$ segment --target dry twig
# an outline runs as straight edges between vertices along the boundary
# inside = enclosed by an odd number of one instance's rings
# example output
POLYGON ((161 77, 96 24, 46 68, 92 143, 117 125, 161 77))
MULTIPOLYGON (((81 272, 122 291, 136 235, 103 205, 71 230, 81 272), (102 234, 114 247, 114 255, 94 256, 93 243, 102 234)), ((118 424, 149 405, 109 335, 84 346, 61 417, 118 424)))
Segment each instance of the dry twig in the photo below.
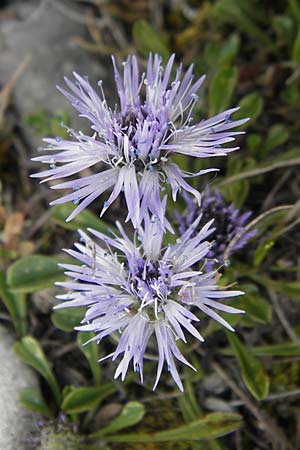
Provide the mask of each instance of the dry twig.
POLYGON ((29 63, 31 59, 31 55, 26 55, 22 62, 19 65, 11 77, 2 89, 0 93, 0 127, 3 122, 4 116, 5 111, 8 105, 10 96, 13 88, 17 81, 24 71, 29 63))
POLYGON ((274 310, 280 322, 286 333, 293 342, 300 347, 300 339, 296 334, 292 328, 284 312, 279 303, 277 295, 275 291, 269 288, 268 292, 272 302, 274 310))
POLYGON ((228 177, 220 182, 218 186, 224 186, 243 179, 252 177, 267 173, 271 171, 275 170, 279 168, 289 167, 293 167, 300 164, 300 158, 293 158, 293 159, 278 161, 265 167, 261 167, 259 168, 253 169, 236 174, 232 176, 228 177))

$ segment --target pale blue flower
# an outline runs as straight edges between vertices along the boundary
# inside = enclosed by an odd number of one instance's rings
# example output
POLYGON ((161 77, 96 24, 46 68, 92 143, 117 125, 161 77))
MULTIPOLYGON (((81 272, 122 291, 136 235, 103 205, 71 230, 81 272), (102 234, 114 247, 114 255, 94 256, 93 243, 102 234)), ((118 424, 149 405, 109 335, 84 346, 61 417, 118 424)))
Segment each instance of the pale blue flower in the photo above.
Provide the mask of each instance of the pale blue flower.
POLYGON ((200 193, 187 182, 187 178, 218 170, 213 168, 192 174, 184 171, 171 159, 175 154, 182 154, 202 158, 225 155, 239 147, 221 147, 231 142, 242 132, 232 131, 248 119, 231 121, 231 116, 238 108, 230 109, 209 119, 193 124, 192 113, 198 98, 197 93, 205 78, 204 76, 195 81, 192 64, 184 74, 181 64, 177 69, 174 80, 172 78, 174 55, 171 56, 164 70, 159 55, 149 55, 146 72, 140 78, 136 56, 129 56, 123 64, 123 77, 119 72, 113 59, 115 78, 120 104, 111 109, 108 105, 100 81, 98 91, 94 90, 87 79, 74 73, 75 83, 65 78, 69 91, 59 88, 82 116, 90 121, 93 134, 89 135, 69 130, 72 139, 44 139, 48 145, 44 150, 48 153, 33 159, 50 165, 50 169, 32 176, 51 182, 52 189, 68 189, 72 191, 51 203, 56 204, 72 201, 77 207, 67 220, 70 220, 106 191, 113 191, 103 205, 101 216, 123 191, 128 211, 127 220, 131 220, 135 229, 139 226, 148 213, 153 214, 169 229, 164 216, 161 191, 165 190, 167 185, 171 186, 172 196, 175 202, 178 191, 184 190, 193 194, 200 205, 200 193), (92 167, 94 174, 79 176, 81 171, 92 167), (69 181, 61 181, 57 184, 52 183, 70 177, 69 181))
POLYGON ((121 225, 116 223, 121 236, 109 237, 97 231, 89 229, 89 235, 80 230, 80 243, 75 244, 76 250, 67 250, 68 254, 77 261, 73 264, 63 264, 67 275, 74 280, 57 283, 68 289, 68 293, 58 297, 64 301, 58 308, 85 306, 87 310, 81 325, 75 329, 82 331, 91 331, 95 333, 94 340, 98 342, 112 334, 119 339, 114 351, 103 359, 110 358, 114 361, 120 358, 115 374, 115 378, 120 377, 124 380, 131 362, 134 370, 138 372, 143 383, 143 369, 146 348, 150 345, 157 347, 158 359, 157 375, 154 384, 155 390, 165 364, 179 388, 184 390, 174 359, 193 368, 180 351, 177 345, 178 341, 186 342, 186 332, 202 342, 203 340, 198 328, 200 318, 196 315, 198 310, 233 331, 232 327, 215 310, 234 314, 244 312, 223 303, 225 299, 243 294, 238 290, 230 291, 217 285, 218 271, 205 272, 192 269, 196 263, 203 263, 212 245, 205 239, 213 232, 212 221, 203 226, 195 236, 194 232, 201 218, 194 221, 175 244, 163 247, 163 227, 159 221, 146 215, 144 225, 135 232, 133 240, 129 239, 121 225))

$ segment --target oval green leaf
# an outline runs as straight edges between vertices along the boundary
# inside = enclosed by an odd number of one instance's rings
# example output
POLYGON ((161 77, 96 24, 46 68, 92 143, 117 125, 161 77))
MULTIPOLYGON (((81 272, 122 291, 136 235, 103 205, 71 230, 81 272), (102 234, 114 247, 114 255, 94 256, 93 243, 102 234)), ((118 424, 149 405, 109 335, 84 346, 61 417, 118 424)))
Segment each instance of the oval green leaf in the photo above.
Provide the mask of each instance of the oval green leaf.
POLYGON ((26 408, 30 410, 38 413, 45 417, 49 418, 53 417, 53 413, 45 401, 41 393, 38 389, 30 388, 25 388, 21 390, 19 395, 21 404, 26 408))
POLYGON ((63 269, 57 265, 63 260, 55 257, 40 255, 30 255, 22 258, 15 262, 8 268, 7 277, 7 282, 10 290, 14 292, 30 293, 44 289, 52 286, 55 281, 63 280, 65 277, 63 273, 63 269))
POLYGON ((59 387, 57 381, 48 361, 40 345, 34 338, 30 336, 25 336, 22 340, 15 343, 14 346, 14 350, 21 359, 27 364, 35 369, 39 373, 43 376, 48 383, 52 391, 57 404, 59 405, 61 400, 61 395, 59 387))
POLYGON ((145 408, 143 404, 139 402, 135 401, 131 401, 126 404, 123 408, 119 416, 114 419, 106 426, 102 428, 97 432, 93 433, 92 437, 96 437, 105 435, 109 434, 113 434, 125 428, 135 425, 140 422, 143 418, 145 413, 145 408))
POLYGON ((106 383, 101 386, 97 387, 73 387, 68 391, 63 400, 61 408, 64 411, 70 414, 75 414, 87 411, 96 406, 108 396, 115 392, 116 388, 116 383, 106 383))
POLYGON ((232 96, 234 90, 237 82, 238 74, 236 67, 221 67, 216 74, 212 81, 210 85, 209 92, 209 115, 212 116, 217 114, 225 110, 229 106, 232 96))
POLYGON ((51 318, 52 322, 56 328, 58 328, 64 331, 72 331, 75 327, 80 325, 80 323, 84 317, 86 308, 82 307, 75 307, 71 308, 67 308, 57 309, 52 313, 51 318))
POLYGON ((91 228, 101 232, 105 234, 110 230, 117 232, 116 228, 108 224, 103 220, 98 217, 93 213, 86 209, 76 216, 72 221, 66 222, 67 217, 71 214, 76 207, 73 204, 67 203, 63 204, 55 205, 51 208, 51 214, 53 221, 62 227, 62 228, 74 231, 76 231, 79 229, 83 229, 91 228))
POLYGON ((249 94, 242 98, 238 105, 241 108, 235 114, 235 118, 236 120, 248 117, 251 119, 242 126, 245 128, 252 124, 258 118, 262 112, 264 103, 262 97, 258 93, 254 92, 249 94))
POLYGON ((262 148, 260 159, 262 160, 268 155, 270 151, 277 147, 278 147, 288 141, 289 137, 290 137, 290 133, 287 127, 281 124, 274 124, 274 125, 270 127, 266 140, 262 148))

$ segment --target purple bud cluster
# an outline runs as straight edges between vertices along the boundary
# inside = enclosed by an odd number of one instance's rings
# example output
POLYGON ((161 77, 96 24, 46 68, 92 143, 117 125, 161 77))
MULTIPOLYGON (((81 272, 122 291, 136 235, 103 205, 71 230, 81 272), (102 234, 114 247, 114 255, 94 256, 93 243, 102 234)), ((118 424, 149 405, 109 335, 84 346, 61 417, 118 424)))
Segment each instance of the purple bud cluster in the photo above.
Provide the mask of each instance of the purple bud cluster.
POLYGON ((186 205, 185 211, 182 213, 177 210, 175 216, 178 223, 179 232, 184 233, 194 220, 201 215, 201 222, 205 223, 213 217, 215 229, 210 238, 213 240, 211 248, 207 255, 208 260, 206 266, 206 271, 225 263, 224 258, 224 254, 232 240, 236 240, 230 249, 229 256, 246 246, 249 240, 255 236, 257 231, 255 230, 244 231, 245 228, 253 212, 249 211, 241 213, 239 209, 235 207, 233 203, 229 204, 225 202, 220 192, 206 188, 202 196, 202 202, 200 207, 197 205, 192 197, 184 193, 183 195, 186 205), (235 238, 241 236, 237 239, 235 238))

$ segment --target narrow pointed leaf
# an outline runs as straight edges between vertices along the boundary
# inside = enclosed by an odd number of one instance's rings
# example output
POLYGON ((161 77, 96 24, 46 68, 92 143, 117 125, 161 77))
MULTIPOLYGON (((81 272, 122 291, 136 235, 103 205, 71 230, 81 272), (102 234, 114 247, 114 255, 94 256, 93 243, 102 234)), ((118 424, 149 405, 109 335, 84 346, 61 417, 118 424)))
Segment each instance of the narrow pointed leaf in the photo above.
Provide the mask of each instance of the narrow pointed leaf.
MULTIPOLYGON (((292 342, 286 342, 278 344, 259 346, 252 347, 250 350, 253 355, 258 356, 266 356, 283 357, 300 356, 300 347, 296 343, 292 342)), ((233 349, 228 347, 221 350, 220 349, 220 353, 227 355, 234 355, 233 349)))
POLYGON ((242 426, 242 418, 239 414, 231 413, 211 413, 200 419, 193 421, 188 424, 167 430, 154 433, 141 433, 119 434, 105 437, 106 442, 152 442, 175 441, 196 441, 200 439, 206 440, 211 439, 228 434, 238 429, 242 426))
POLYGON ((10 292, 7 285, 5 273, 2 271, 0 271, 0 296, 8 311, 13 321, 16 332, 21 337, 25 335, 27 330, 26 315, 26 311, 27 307, 26 298, 25 294, 19 293, 20 294, 10 292))
POLYGON ((225 110, 229 106, 233 92, 237 82, 237 77, 238 75, 236 67, 223 67, 219 69, 211 83, 209 90, 209 106, 210 104, 209 112, 210 116, 217 114, 225 110))
POLYGON ((99 385, 101 380, 101 368, 98 362, 99 358, 99 346, 94 340, 85 346, 84 344, 95 335, 91 332, 79 332, 77 336, 77 342, 80 349, 88 360, 93 377, 95 385, 99 385))
POLYGON ((232 333, 227 333, 228 338, 234 353, 238 361, 241 373, 242 378, 246 386, 253 396, 258 400, 263 400, 268 395, 269 389, 269 379, 265 372, 263 367, 260 361, 254 357, 238 338, 237 336, 232 333))

